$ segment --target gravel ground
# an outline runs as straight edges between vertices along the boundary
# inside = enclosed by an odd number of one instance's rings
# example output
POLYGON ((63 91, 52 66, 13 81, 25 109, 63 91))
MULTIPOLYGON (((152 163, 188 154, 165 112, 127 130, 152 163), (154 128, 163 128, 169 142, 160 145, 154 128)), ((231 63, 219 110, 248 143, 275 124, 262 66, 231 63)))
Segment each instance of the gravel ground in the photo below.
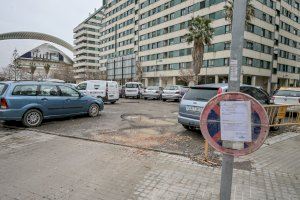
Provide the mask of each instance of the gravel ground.
MULTIPOLYGON (((154 100, 149 100, 121 99, 117 104, 106 104, 104 110, 99 117, 91 118, 84 116, 62 119, 48 120, 43 123, 41 127, 31 129, 33 130, 40 131, 45 133, 64 136, 103 142, 118 145, 133 147, 144 150, 151 150, 186 156, 200 163, 213 166, 220 166, 220 155, 215 152, 210 148, 209 155, 209 161, 204 160, 204 140, 199 130, 193 131, 187 131, 181 125, 177 123, 178 107, 178 102, 165 102, 154 100)), ((276 131, 268 133, 270 138, 285 132, 299 132, 299 126, 293 126, 291 127, 283 127, 276 131)), ((8 134, 12 134, 16 128, 22 128, 21 123, 10 123, 0 127, 0 132, 4 132, 8 134)), ((252 163, 241 163, 236 165, 236 168, 249 168, 252 163)))

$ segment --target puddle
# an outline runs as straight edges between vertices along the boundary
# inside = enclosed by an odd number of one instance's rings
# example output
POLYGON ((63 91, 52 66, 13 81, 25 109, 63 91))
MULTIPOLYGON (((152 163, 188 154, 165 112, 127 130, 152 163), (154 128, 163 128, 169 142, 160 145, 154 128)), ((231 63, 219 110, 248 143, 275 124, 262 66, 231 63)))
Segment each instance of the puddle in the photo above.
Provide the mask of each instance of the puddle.
POLYGON ((157 119, 151 118, 145 115, 122 115, 124 116, 120 116, 124 119, 136 123, 133 125, 137 125, 139 126, 144 125, 155 126, 153 125, 160 126, 169 126, 174 125, 174 122, 167 121, 162 119, 157 119))

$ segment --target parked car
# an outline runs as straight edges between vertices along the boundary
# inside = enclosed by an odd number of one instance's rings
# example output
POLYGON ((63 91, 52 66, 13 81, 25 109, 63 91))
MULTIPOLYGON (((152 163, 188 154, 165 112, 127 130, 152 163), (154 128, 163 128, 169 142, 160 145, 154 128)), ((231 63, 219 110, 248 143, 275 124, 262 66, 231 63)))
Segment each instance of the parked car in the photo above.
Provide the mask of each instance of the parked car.
POLYGON ((144 92, 144 87, 142 83, 136 82, 127 82, 125 85, 125 98, 133 97, 135 98, 139 98, 137 99, 141 98, 144 92))
POLYGON ((0 82, 0 97, 1 101, 0 116, 0 120, 9 121, 21 121, 27 127, 35 127, 40 125, 44 119, 48 119, 53 118, 87 114, 92 117, 98 116, 99 112, 104 108, 102 100, 87 96, 67 85, 62 83, 45 82, 25 81, 21 81, 19 82, 0 82))
POLYGON ((178 85, 170 85, 172 86, 167 86, 163 91, 162 95, 162 99, 163 101, 170 100, 180 101, 182 97, 182 86, 178 85))
POLYGON ((143 94, 144 99, 161 99, 162 97, 163 88, 158 86, 148 86, 150 87, 146 88, 145 92, 143 94))
POLYGON ((186 95, 184 94, 191 88, 188 86, 183 86, 181 89, 180 95, 181 94, 182 96, 186 95))
POLYGON ((119 100, 119 92, 118 83, 114 81, 96 80, 90 80, 82 82, 81 83, 77 85, 77 89, 87 95, 97 98, 101 98, 105 101, 103 102, 109 102, 113 104, 117 101, 119 100))
MULTIPOLYGON (((228 84, 206 84, 204 85, 194 86, 186 93, 182 99, 179 107, 178 122, 183 125, 184 128, 189 129, 197 129, 200 127, 199 122, 199 118, 203 109, 211 98, 217 95, 228 91, 228 84)), ((270 99, 269 95, 265 91, 260 88, 248 85, 241 85, 240 91, 253 97, 257 100, 262 104, 270 104, 270 99)))
POLYGON ((288 111, 300 111, 300 88, 280 88, 280 89, 276 91, 272 98, 272 102, 273 100, 275 105, 276 104, 283 105, 281 104, 290 105, 295 105, 295 107, 292 107, 288 108, 288 111))

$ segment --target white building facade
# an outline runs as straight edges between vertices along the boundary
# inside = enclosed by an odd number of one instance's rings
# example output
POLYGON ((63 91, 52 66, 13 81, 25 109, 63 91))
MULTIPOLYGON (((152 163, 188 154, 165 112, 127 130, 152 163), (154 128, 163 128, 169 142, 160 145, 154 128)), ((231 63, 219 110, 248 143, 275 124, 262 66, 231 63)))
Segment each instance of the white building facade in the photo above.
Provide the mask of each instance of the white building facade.
MULTIPOLYGON (((113 79, 123 82, 134 79, 136 74, 136 65, 139 63, 143 69, 143 80, 146 85, 155 85, 164 86, 172 84, 180 84, 180 70, 190 69, 192 65, 192 44, 187 44, 184 37, 188 30, 188 26, 192 17, 205 16, 212 19, 212 26, 215 30, 212 45, 205 48, 204 64, 200 74, 200 83, 219 83, 228 81, 231 35, 231 27, 224 17, 225 0, 107 0, 102 2, 104 18, 102 22, 103 26, 100 30, 100 66, 107 68, 108 79, 113 79)), ((255 15, 252 19, 250 24, 246 26, 243 56, 243 62, 241 79, 243 83, 261 86, 266 89, 274 89, 279 86, 294 86, 299 85, 300 77, 300 0, 251 0, 255 10, 255 15)))
POLYGON ((54 73, 61 71, 65 68, 73 69, 73 60, 63 52, 52 45, 47 43, 45 43, 23 54, 14 61, 17 62, 22 72, 21 79, 30 79, 32 75, 33 79, 42 79, 53 78, 54 73), (33 67, 35 68, 34 72, 31 76, 31 68, 33 67), (46 65, 49 68, 48 75, 45 69, 46 65))
POLYGON ((94 11, 88 18, 81 23, 73 30, 74 34, 74 43, 75 47, 74 57, 75 55, 74 61, 74 65, 75 77, 77 83, 90 78, 86 75, 93 73, 99 73, 104 70, 100 68, 99 59, 99 41, 100 33, 99 31, 101 27, 103 15, 101 9, 99 9, 94 11))

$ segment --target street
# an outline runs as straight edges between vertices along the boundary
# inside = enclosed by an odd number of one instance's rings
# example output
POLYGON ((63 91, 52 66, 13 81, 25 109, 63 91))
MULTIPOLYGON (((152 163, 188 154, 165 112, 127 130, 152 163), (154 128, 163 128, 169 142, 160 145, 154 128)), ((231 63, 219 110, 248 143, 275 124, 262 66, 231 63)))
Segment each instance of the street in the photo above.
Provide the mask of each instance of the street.
MULTIPOLYGON (((0 133, 0 199, 166 199, 218 199, 220 177, 219 154, 211 150, 211 155, 217 165, 211 166, 201 161, 203 157, 203 146, 204 140, 199 131, 188 131, 176 122, 178 102, 147 101, 132 99, 122 99, 116 105, 106 104, 104 112, 98 118, 91 118, 83 116, 74 118, 45 121, 40 128, 26 129, 19 124, 3 124, 0 133)), ((235 166, 232 193, 232 199, 300 199, 300 164, 299 149, 300 135, 298 129, 294 127, 289 130, 284 129, 270 134, 263 147, 256 152, 247 156, 235 159, 235 166)))
MULTIPOLYGON (((166 102, 151 100, 147 101, 134 99, 121 99, 117 104, 105 104, 104 110, 99 117, 94 118, 90 118, 86 116, 82 116, 71 118, 51 120, 45 121, 41 126, 30 130, 59 135, 80 138, 134 147, 149 149, 176 154, 193 156, 202 153, 203 142, 203 138, 199 132, 187 131, 181 125, 177 123, 178 108, 179 102, 166 102)), ((5 124, 5 126, 23 128, 21 124, 5 124)))

